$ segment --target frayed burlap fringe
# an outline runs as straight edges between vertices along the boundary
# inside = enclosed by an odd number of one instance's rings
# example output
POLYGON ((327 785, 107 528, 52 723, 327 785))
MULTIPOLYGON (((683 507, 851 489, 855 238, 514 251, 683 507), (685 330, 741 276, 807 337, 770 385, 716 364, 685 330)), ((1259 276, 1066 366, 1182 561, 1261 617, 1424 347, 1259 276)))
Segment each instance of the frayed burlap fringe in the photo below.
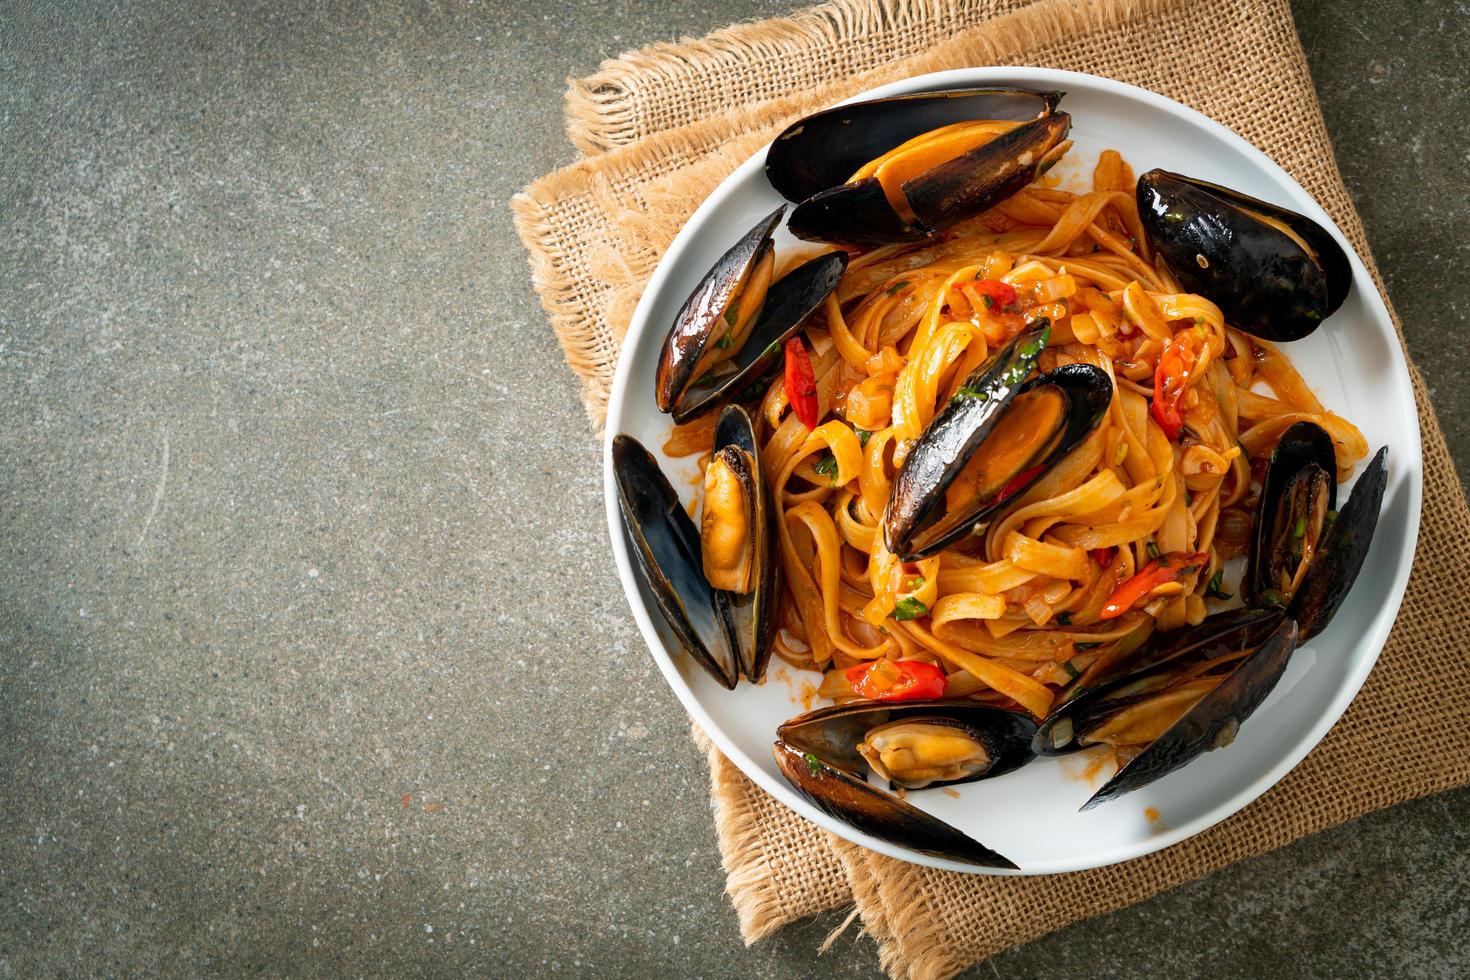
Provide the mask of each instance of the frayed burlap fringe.
POLYGON ((572 144, 589 157, 736 107, 770 100, 826 84, 833 78, 859 74, 939 42, 953 26, 974 24, 1035 1, 1025 0, 834 0, 785 17, 735 25, 703 37, 650 46, 604 62, 598 72, 586 78, 569 80, 565 103, 566 132, 572 144))
MULTIPOLYGON (((600 424, 616 354, 644 281, 689 213, 729 172, 798 115, 899 77, 971 64, 1041 64, 1105 75, 1161 92, 1218 119, 1270 154, 1314 195, 1352 241, 1382 289, 1355 211, 1338 173, 1286 0, 1240 0, 1222 4, 1185 0, 1042 0, 1034 5, 945 2, 920 7, 883 0, 838 0, 783 21, 732 28, 717 48, 661 46, 606 65, 585 90, 598 89, 617 110, 607 127, 578 122, 586 141, 614 144, 620 131, 638 140, 543 178, 512 203, 536 284, 570 362, 582 378, 588 412, 600 424), (895 10, 903 13, 905 38, 936 37, 933 47, 856 72, 850 52, 878 50, 882 42, 861 32, 890 30, 895 10), (693 96, 712 86, 729 85, 728 52, 737 51, 760 76, 714 106, 693 96), (848 25, 831 33, 810 24, 848 25)), ((854 905, 886 971, 895 977, 942 978, 1004 949, 1085 917, 1110 911, 1378 808, 1470 782, 1470 650, 1463 639, 1464 569, 1470 566, 1470 514, 1421 378, 1410 365, 1423 442, 1425 495, 1417 559, 1402 609, 1378 665, 1348 711, 1318 747, 1265 796, 1233 818, 1173 848, 1126 864, 1063 876, 1006 879, 941 872, 897 862, 848 844, 793 816, 706 743, 716 824, 730 890, 747 942, 812 913, 854 905)))

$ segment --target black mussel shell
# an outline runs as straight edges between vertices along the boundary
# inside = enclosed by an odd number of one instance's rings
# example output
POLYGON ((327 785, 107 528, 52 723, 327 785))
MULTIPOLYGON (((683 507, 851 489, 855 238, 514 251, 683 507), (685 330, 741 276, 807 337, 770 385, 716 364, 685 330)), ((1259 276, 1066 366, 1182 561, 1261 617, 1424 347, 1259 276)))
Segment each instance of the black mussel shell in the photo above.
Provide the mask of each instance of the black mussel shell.
POLYGON ((1241 582, 1242 597, 1250 605, 1284 605, 1291 598, 1279 589, 1272 572, 1282 562, 1289 561, 1295 542, 1293 531, 1297 521, 1307 522, 1310 498, 1325 494, 1327 511, 1336 507, 1336 460, 1332 440, 1324 429, 1312 422, 1302 421, 1294 424, 1283 432, 1271 456, 1264 478, 1253 529, 1253 538, 1246 569, 1241 582))
POLYGON ((1154 691, 1153 679, 1164 679, 1178 670, 1224 655, 1232 650, 1259 645, 1278 627, 1284 615, 1280 610, 1238 609, 1212 615, 1192 629, 1155 634, 1128 658, 1066 702, 1056 707, 1038 726, 1032 748, 1037 754, 1051 756, 1068 754, 1086 747, 1078 743, 1076 734, 1091 730, 1108 716, 1144 698, 1154 691))
POLYGON ((1085 810, 1143 787, 1186 765, 1205 752, 1230 745, 1241 727, 1264 701, 1279 681, 1296 646, 1298 627, 1294 620, 1283 617, 1273 632, 1248 656, 1241 660, 1228 677, 1140 753, 1115 773, 1080 809, 1085 810))
POLYGON ((867 247, 924 240, 933 232, 931 228, 909 224, 893 210, 877 178, 869 177, 851 183, 843 184, 818 192, 797 206, 793 211, 788 227, 792 234, 804 240, 867 247))
POLYGON ((949 403, 935 416, 912 447, 896 475, 883 516, 884 543, 890 552, 907 560, 916 550, 913 539, 940 512, 945 492, 1004 412, 1005 405, 1018 393, 1046 345, 1050 332, 1050 320, 1040 320, 993 354, 966 379, 949 403))
POLYGON ((1066 138, 1070 128, 1070 116, 1064 112, 1056 112, 1019 127, 905 182, 903 191, 916 216, 925 226, 939 230, 981 213, 1015 194, 1038 178, 1045 154, 1066 138))
POLYGON ((1150 245, 1162 256, 1185 290, 1203 295, 1219 306, 1229 322, 1243 330, 1270 341, 1291 341, 1307 336, 1344 303, 1353 279, 1347 254, 1325 228, 1305 216, 1214 184, 1162 170, 1152 170, 1139 179, 1136 193, 1140 216, 1150 245), (1285 232, 1271 222, 1289 227, 1296 237, 1285 232))
POLYGON ((768 250, 774 248, 771 237, 786 210, 783 204, 758 222, 720 258, 695 288, 677 314, 665 341, 656 370, 655 397, 660 411, 669 413, 690 382, 708 344, 714 341, 723 313, 737 288, 768 250))
POLYGON ((905 182, 901 187, 918 221, 911 224, 895 213, 877 179, 870 177, 824 189, 796 206, 787 225, 792 234, 803 239, 863 247, 918 240, 978 214, 1020 191, 1039 176, 1046 153, 1064 139, 1070 127, 1070 115, 1061 111, 1042 116, 905 182))
POLYGON ((675 491, 661 471, 654 457, 635 438, 621 433, 612 441, 613 469, 618 488, 620 510, 642 575, 665 619, 684 651, 726 688, 733 689, 738 680, 737 644, 727 599, 721 591, 711 589, 703 574, 699 534, 675 491))
POLYGON ((784 722, 777 730, 778 737, 800 751, 813 753, 826 764, 862 780, 869 767, 857 748, 870 730, 897 721, 923 719, 957 724, 978 737, 992 762, 985 770, 962 779, 932 782, 929 786, 951 785, 999 776, 1023 766, 1035 756, 1030 745, 1037 726, 1029 714, 981 704, 964 698, 893 703, 860 701, 817 709, 784 722))
POLYGON ((776 138, 767 153, 765 171, 772 186, 789 201, 800 202, 819 192, 842 184, 863 165, 916 136, 954 123, 982 119, 1026 120, 1052 112, 1063 93, 1009 88, 982 88, 924 92, 839 106, 810 115, 791 125, 776 138))
POLYGON ((781 356, 783 343, 797 333, 807 316, 820 306, 840 281, 848 265, 849 257, 845 251, 835 251, 823 254, 802 264, 772 284, 768 290, 763 306, 741 349, 713 372, 690 383, 672 406, 672 415, 676 423, 686 422, 736 397, 765 375, 781 356))
POLYGON ((1382 447, 1367 466, 1319 544, 1318 554, 1286 611, 1300 624, 1299 643, 1310 639, 1326 628, 1354 583, 1369 551, 1387 483, 1387 447, 1382 447))
POLYGON ((862 832, 895 845, 939 857, 979 866, 1017 870, 1015 863, 951 826, 889 793, 822 762, 815 754, 802 751, 782 741, 773 744, 775 763, 789 783, 820 810, 862 832))
POLYGON ((781 583, 771 494, 763 472, 754 426, 747 412, 738 405, 725 407, 717 421, 713 445, 716 452, 732 447, 742 450, 750 462, 747 474, 746 491, 752 503, 752 526, 755 572, 755 588, 744 595, 728 594, 735 631, 740 670, 750 681, 758 683, 764 675, 771 655, 778 626, 777 614, 781 583))
POLYGON ((1073 450, 1093 431, 1106 411, 1113 393, 1107 373, 1090 364, 1071 364, 1024 382, 1049 337, 1050 323, 1042 319, 975 370, 912 446, 894 481, 883 519, 885 547, 906 562, 932 555, 967 534, 982 528, 990 517, 1027 490, 1073 450), (1032 464, 1030 476, 1008 487, 1006 495, 975 503, 960 512, 944 513, 945 494, 1018 395, 1043 386, 1054 386, 1065 398, 1063 427, 1044 457, 1032 464))

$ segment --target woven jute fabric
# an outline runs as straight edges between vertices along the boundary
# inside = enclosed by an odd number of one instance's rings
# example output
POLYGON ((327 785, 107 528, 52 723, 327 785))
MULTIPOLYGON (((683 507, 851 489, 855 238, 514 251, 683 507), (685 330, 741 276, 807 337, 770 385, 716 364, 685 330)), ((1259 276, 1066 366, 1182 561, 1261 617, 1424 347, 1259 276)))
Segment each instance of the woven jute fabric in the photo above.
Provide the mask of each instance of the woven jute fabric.
MULTIPOLYGON (((876 85, 929 71, 976 65, 1044 65, 1107 76, 1160 92, 1223 122, 1269 154, 1311 192, 1347 234, 1378 280, 1358 217, 1339 176, 1286 0, 1042 0, 1030 4, 1008 0, 838 0, 783 19, 740 25, 698 40, 658 46, 610 62, 568 90, 568 131, 585 158, 531 185, 512 205, 541 299, 582 388, 591 419, 600 426, 618 347, 642 287, 677 229, 719 181, 796 117, 876 85)), ((730 893, 748 942, 819 910, 854 906, 866 931, 878 940, 883 966, 895 977, 946 977, 990 954, 1082 918, 1112 910, 1374 809, 1470 782, 1470 650, 1463 639, 1464 569, 1470 566, 1470 514, 1418 370, 1411 370, 1423 438, 1425 496, 1416 562, 1402 610, 1375 671, 1343 718, 1303 762, 1259 801, 1211 830, 1152 856, 1096 871, 1036 878, 999 878, 938 872, 882 857, 832 837, 796 817, 748 781, 697 733, 709 754, 715 818, 730 893)))

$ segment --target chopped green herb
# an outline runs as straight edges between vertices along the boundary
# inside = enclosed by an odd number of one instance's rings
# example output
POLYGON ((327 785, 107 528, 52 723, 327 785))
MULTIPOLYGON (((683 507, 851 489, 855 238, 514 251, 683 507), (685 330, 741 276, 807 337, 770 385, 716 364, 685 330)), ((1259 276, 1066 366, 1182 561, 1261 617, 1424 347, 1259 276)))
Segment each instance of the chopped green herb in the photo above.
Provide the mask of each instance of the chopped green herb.
POLYGON ((733 342, 733 334, 727 331, 716 343, 717 348, 723 350, 729 348, 733 342))
POLYGON ((1075 649, 1079 651, 1083 651, 1097 648, 1103 644, 1100 642, 1079 642, 1074 644, 1075 649))
POLYGON ((858 439, 862 448, 866 446, 873 433, 871 431, 860 428, 854 427, 854 432, 858 439))
POLYGON ((1070 626, 1072 618, 1071 613, 1066 611, 1056 614, 1056 621, 1063 626, 1070 626))
POLYGON ((820 775, 822 771, 823 766, 819 758, 811 752, 806 752, 803 756, 810 773, 814 776, 820 775))
POLYGON ((1303 316, 1309 319, 1318 320, 1322 319, 1322 314, 1316 310, 1306 310, 1302 312, 1303 316))
POLYGON ((886 293, 888 296, 892 296, 905 287, 909 285, 908 281, 904 280, 900 280, 887 288, 886 293))
POLYGON ((987 294, 983 294, 981 298, 983 305, 986 310, 991 310, 994 306, 994 298, 987 294))
POLYGON ((1324 532, 1334 524, 1338 516, 1338 511, 1334 510, 1330 510, 1326 512, 1323 528, 1324 532))
POLYGON ((815 472, 829 478, 829 482, 835 485, 835 479, 838 472, 838 465, 835 457, 830 453, 825 453, 814 466, 815 472))
POLYGON ((1161 553, 1155 542, 1151 540, 1146 543, 1146 552, 1151 559, 1158 559, 1161 557, 1161 553))
POLYGON ((907 597, 898 601, 893 616, 894 620, 901 621, 912 620, 927 615, 929 611, 927 606, 921 601, 913 597, 907 597))
POLYGON ((907 579, 904 583, 905 591, 913 592, 917 591, 925 586, 925 577, 916 575, 907 579))
POLYGON ((1063 661, 1060 665, 1068 674, 1070 680, 1075 680, 1081 676, 1081 672, 1068 661, 1063 661))
POLYGON ((733 305, 726 308, 724 312, 723 317, 728 325, 732 327, 736 325, 738 317, 738 310, 733 305))
POLYGON ((1287 600, 1285 595, 1280 591, 1276 589, 1270 589, 1263 592, 1260 598, 1260 604, 1269 607, 1283 607, 1287 605, 1287 600))
POLYGON ((979 389, 966 386, 961 386, 956 392, 956 397, 981 401, 986 401, 989 397, 988 393, 979 389))
POLYGON ((1208 583, 1206 589, 1206 597, 1228 600, 1232 598, 1233 594, 1225 592, 1222 587, 1223 575, 1223 568, 1215 573, 1208 583))
POLYGON ((1306 528, 1305 521, 1305 516, 1299 516, 1296 520, 1293 526, 1292 535, 1293 539, 1299 539, 1304 537, 1306 528))
POLYGON ((772 341, 761 355, 762 359, 772 356, 779 350, 780 346, 779 341, 772 341))

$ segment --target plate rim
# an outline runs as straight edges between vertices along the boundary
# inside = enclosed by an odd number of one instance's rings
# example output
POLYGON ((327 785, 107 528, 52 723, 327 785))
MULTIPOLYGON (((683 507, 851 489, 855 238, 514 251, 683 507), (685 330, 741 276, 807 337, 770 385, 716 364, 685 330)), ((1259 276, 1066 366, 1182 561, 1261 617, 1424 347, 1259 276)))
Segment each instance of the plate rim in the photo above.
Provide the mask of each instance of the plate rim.
MULTIPOLYGON (((1409 495, 1406 533, 1399 545, 1399 571, 1371 635, 1365 638, 1371 651, 1308 732, 1259 775, 1216 806, 1186 822, 1127 845, 1094 854, 1086 861, 1014 870, 977 867, 900 847, 867 835, 823 813, 783 781, 767 772, 730 738, 704 708, 664 646, 644 604, 634 599, 639 590, 623 530, 611 460, 611 443, 618 430, 611 422, 623 416, 633 359, 629 354, 648 327, 651 306, 688 242, 712 212, 762 168, 768 143, 730 173, 690 215, 661 257, 636 306, 621 347, 608 400, 603 445, 603 488, 605 517, 622 591, 643 639, 671 690, 713 743, 747 777, 797 815, 850 842, 909 863, 962 873, 1013 876, 1065 873, 1103 867, 1152 854, 1202 833, 1250 805, 1294 769, 1339 721, 1378 662, 1405 595, 1414 560, 1421 520, 1423 479, 1422 438, 1407 357, 1396 331, 1393 336, 1392 370, 1409 396, 1408 422, 1414 437, 1411 446, 1390 448, 1392 463, 1403 468, 1405 488, 1409 495)), ((1356 250, 1311 194, 1261 150, 1233 130, 1198 111, 1150 90, 1101 76, 1053 68, 999 66, 962 68, 913 76, 864 91, 836 105, 922 90, 967 85, 1013 84, 1041 88, 1090 88, 1105 96, 1134 100, 1230 143, 1257 168, 1297 193, 1311 206, 1300 209, 1330 231, 1346 249, 1358 291, 1392 329, 1393 320, 1383 296, 1356 250)))

